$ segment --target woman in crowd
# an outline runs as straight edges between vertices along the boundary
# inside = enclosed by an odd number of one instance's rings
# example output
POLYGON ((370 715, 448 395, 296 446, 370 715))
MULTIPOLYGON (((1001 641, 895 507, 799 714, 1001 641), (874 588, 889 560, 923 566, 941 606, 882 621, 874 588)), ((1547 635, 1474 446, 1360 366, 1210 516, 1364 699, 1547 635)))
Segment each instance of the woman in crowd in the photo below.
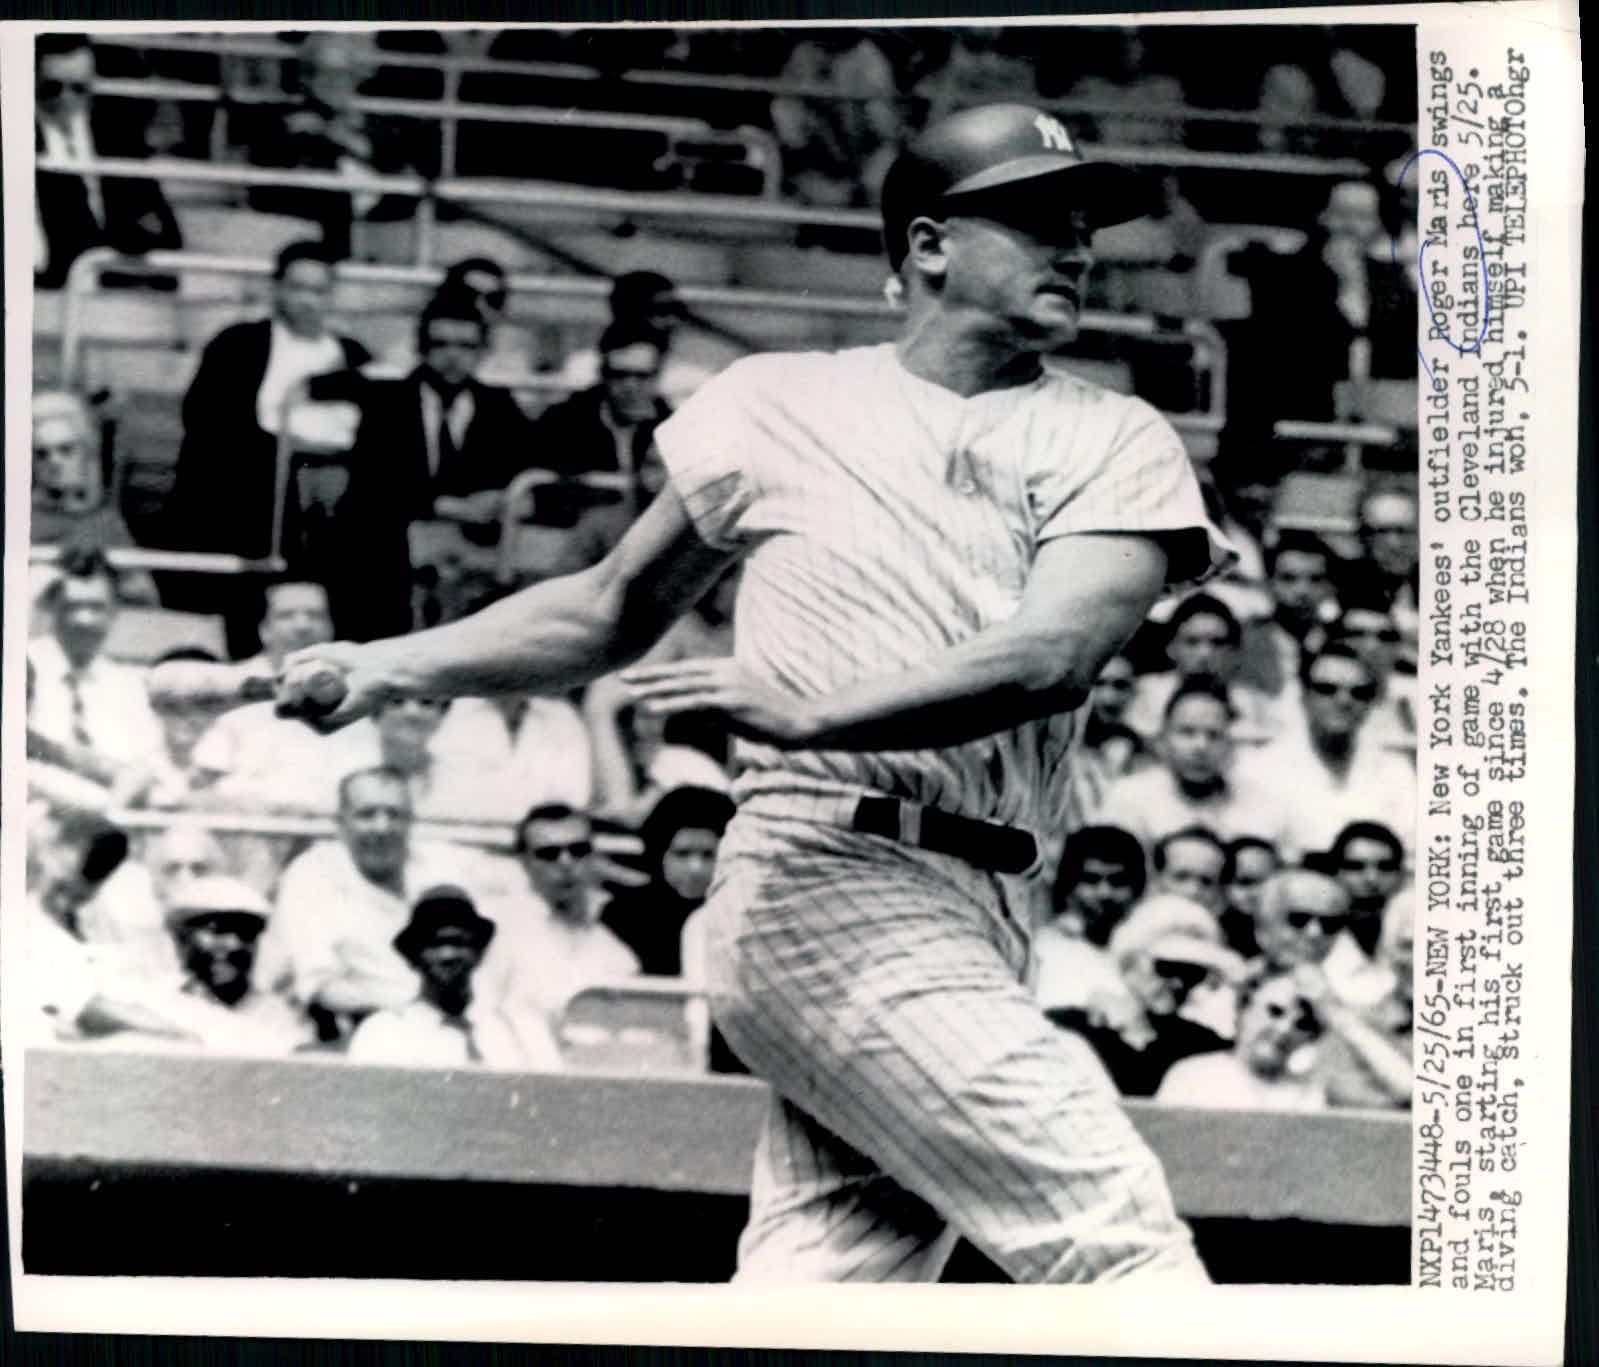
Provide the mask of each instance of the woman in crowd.
POLYGON ((637 954, 643 974, 677 977, 683 973, 682 932, 689 917, 704 901, 713 875, 718 844, 734 810, 731 800, 721 793, 699 787, 679 787, 664 794, 640 826, 649 881, 645 886, 617 894, 602 914, 602 921, 637 954))

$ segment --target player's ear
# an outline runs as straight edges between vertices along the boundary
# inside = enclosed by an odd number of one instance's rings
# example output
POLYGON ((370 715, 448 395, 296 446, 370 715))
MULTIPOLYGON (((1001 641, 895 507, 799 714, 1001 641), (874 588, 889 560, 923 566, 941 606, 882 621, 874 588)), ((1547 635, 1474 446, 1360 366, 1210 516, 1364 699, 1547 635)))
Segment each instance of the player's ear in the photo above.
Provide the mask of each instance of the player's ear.
POLYGON ((911 220, 906 229, 908 258, 924 276, 941 278, 947 268, 947 229, 944 223, 921 215, 911 220))

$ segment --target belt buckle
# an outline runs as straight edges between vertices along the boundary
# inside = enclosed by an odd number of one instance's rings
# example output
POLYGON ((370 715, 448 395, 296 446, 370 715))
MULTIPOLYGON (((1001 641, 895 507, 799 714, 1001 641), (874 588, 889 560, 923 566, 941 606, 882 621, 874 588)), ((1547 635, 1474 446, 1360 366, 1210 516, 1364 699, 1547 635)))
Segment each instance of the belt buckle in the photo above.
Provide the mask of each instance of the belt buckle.
POLYGON ((896 815, 899 841, 917 848, 922 848, 923 816, 924 810, 921 805, 902 799, 898 801, 896 815))

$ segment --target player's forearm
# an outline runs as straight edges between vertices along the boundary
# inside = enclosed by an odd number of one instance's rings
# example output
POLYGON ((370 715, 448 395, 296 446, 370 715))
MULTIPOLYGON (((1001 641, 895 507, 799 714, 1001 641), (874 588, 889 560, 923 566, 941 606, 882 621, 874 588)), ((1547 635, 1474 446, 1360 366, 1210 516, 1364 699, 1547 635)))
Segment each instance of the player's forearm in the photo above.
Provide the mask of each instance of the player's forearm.
POLYGON ((962 743, 1049 715, 1075 709, 1086 697, 1089 679, 1080 678, 1071 663, 1078 653, 1067 638, 1007 624, 990 630, 934 658, 928 664, 888 677, 869 679, 810 702, 810 749, 883 750, 934 748, 962 743))
POLYGON ((363 664, 380 671, 392 688, 409 693, 445 697, 516 692, 564 693, 635 658, 650 644, 648 629, 623 611, 622 594, 599 566, 582 573, 537 584, 456 622, 369 645, 363 664))

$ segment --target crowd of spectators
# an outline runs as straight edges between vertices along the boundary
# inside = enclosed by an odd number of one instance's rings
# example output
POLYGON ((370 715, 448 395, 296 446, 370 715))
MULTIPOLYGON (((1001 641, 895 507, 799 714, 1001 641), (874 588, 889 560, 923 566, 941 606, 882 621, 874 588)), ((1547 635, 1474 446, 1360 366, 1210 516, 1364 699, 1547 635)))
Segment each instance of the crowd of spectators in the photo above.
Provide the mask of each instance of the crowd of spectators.
MULTIPOLYGON (((510 287, 505 267, 482 255, 456 262, 416 312, 414 342, 382 356, 329 325, 352 223, 413 207, 322 188, 268 206, 322 227, 276 256, 268 316, 229 324, 205 345, 182 404, 183 439, 157 540, 167 550, 281 559, 272 576, 119 572, 102 553, 131 545, 93 410, 76 394, 34 397, 33 539, 59 548, 37 594, 28 657, 29 885, 36 1037, 82 1045, 327 1056, 406 1066, 560 1067, 571 1004, 588 989, 642 976, 679 984, 688 1003, 705 974, 699 922, 735 777, 728 736, 698 720, 637 714, 614 677, 570 697, 406 698, 331 736, 275 715, 268 685, 291 650, 336 638, 367 639, 462 615, 518 584, 595 564, 662 487, 653 429, 707 376, 673 345, 686 316, 671 279, 650 270, 617 276, 595 345, 559 359, 561 398, 534 415, 478 373, 505 346, 510 287), (116 644, 140 611, 222 623, 214 639, 143 652, 116 644)), ((1294 1108, 1407 1104, 1415 726, 1418 513, 1413 477, 1376 475, 1360 493, 1353 539, 1337 548, 1286 517, 1272 418, 1341 417, 1337 385, 1405 369, 1384 352, 1405 287, 1379 270, 1380 205, 1369 184, 1335 185, 1298 255, 1247 257, 1256 306, 1232 336, 1236 402, 1219 456, 1203 472, 1215 513, 1241 554, 1230 576, 1167 603, 1104 672, 1082 714, 1069 830, 1041 833, 1057 874, 1037 931, 1039 1006, 1094 1047, 1123 1091, 1185 1104, 1294 1108), (1295 370, 1295 389, 1249 381, 1288 335, 1325 351, 1295 370)), ((1092 35, 1078 54, 1053 30, 964 31, 917 47, 901 32, 815 30, 748 67, 783 79, 768 103, 789 193, 812 202, 863 206, 908 120, 998 94, 1076 101, 1107 141, 1175 139, 1181 103, 1249 101, 1210 75, 1185 86, 1153 40, 1131 31, 1092 35)), ((427 70, 381 64, 382 46, 312 35, 286 99, 247 103, 234 127, 258 165, 426 170, 427 139, 363 113, 354 95, 427 70)), ((41 288, 58 285, 72 254, 103 241, 134 251, 180 240, 158 185, 56 171, 40 175, 41 288)), ((1348 48, 1317 67, 1262 66, 1257 151, 1325 151, 1276 139, 1296 117, 1385 112, 1380 64, 1348 48)), ((101 138, 92 49, 66 40, 39 46, 39 148, 59 160, 130 153, 101 138)), ((660 642, 656 660, 731 651, 734 574, 660 642)), ((521 61, 569 61, 597 51, 582 35, 520 32, 476 50, 521 61)), ((700 1015, 683 1012, 690 1051, 708 1067, 740 1067, 700 1015)), ((628 61, 689 69, 712 43, 680 40, 628 61)))

